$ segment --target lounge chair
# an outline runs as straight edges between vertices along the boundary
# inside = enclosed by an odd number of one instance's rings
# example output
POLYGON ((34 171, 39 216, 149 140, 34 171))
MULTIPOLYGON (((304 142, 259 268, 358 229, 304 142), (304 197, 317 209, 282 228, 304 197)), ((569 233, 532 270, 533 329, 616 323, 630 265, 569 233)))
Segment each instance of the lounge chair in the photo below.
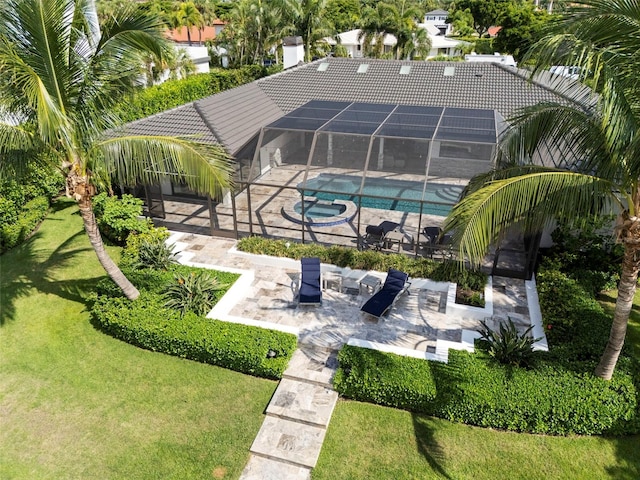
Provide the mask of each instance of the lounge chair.
POLYGON ((366 234, 364 238, 364 242, 365 246, 378 250, 382 249, 385 242, 384 238, 387 233, 396 229, 400 224, 390 221, 384 221, 377 225, 368 225, 366 228, 366 234))
POLYGON ((301 258, 301 276, 298 291, 298 304, 307 305, 317 305, 321 304, 322 297, 321 282, 321 274, 320 259, 316 257, 310 258, 301 258))
POLYGON ((451 250, 452 234, 444 234, 442 229, 439 227, 430 227, 424 227, 421 237, 420 245, 430 257, 437 253, 441 253, 443 257, 447 257, 452 254, 451 250))
POLYGON ((371 315, 379 318, 383 315, 390 309, 401 294, 407 291, 410 285, 408 281, 408 274, 398 270, 391 268, 388 272, 385 282, 381 289, 376 292, 369 300, 362 305, 361 310, 371 315))

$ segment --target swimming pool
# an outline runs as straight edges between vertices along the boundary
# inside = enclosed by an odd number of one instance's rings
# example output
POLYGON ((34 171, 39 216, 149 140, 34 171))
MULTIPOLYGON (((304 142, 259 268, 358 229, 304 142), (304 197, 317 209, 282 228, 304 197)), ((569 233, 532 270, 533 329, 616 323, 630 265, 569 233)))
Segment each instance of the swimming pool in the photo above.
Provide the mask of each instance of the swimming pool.
MULTIPOLYGON (((401 211, 412 213, 419 213, 423 187, 422 182, 381 178, 367 178, 363 189, 362 206, 372 208, 401 211)), ((356 193, 360 190, 361 178, 353 175, 329 174, 322 173, 316 177, 308 180, 304 190, 302 183, 298 184, 298 188, 304 195, 326 200, 348 200, 357 203, 358 199, 356 193)), ((428 183, 424 199, 428 202, 435 202, 423 205, 423 214, 446 216, 456 202, 464 187, 459 185, 436 183, 428 183)))

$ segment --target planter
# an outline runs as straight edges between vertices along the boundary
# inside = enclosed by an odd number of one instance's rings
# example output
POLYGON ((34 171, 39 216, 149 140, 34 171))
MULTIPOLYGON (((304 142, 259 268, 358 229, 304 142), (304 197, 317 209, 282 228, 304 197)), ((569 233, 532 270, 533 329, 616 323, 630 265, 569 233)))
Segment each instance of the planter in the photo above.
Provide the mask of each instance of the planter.
POLYGON ((484 308, 460 304, 455 301, 456 297, 457 287, 457 283, 450 283, 449 285, 447 297, 446 310, 446 315, 456 315, 461 317, 482 320, 493 315, 492 277, 489 277, 484 289, 484 294, 485 304, 484 308))

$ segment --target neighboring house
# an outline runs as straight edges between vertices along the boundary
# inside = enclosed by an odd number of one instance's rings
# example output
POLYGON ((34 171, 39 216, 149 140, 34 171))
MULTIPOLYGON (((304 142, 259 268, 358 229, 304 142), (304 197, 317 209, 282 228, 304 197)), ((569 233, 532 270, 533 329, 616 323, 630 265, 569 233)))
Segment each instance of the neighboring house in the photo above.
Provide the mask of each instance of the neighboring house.
POLYGON ((437 28, 439 32, 438 34, 444 36, 452 34, 452 25, 446 23, 446 19, 448 18, 449 12, 444 10, 433 10, 425 14, 424 21, 425 24, 431 25, 437 28))
POLYGON ((488 54, 479 54, 473 53, 465 55, 465 62, 483 62, 498 63, 507 66, 512 67, 516 67, 517 63, 512 55, 502 55, 496 52, 492 55, 488 54))
POLYGON ((489 37, 493 38, 497 36, 499 32, 502 28, 501 26, 493 26, 488 28, 487 35, 488 33, 489 37))
MULTIPOLYGON (((461 46, 465 44, 465 42, 451 39, 438 35, 437 28, 431 25, 419 24, 420 27, 426 29, 429 35, 431 42, 431 49, 426 58, 432 58, 440 55, 453 56, 460 55, 461 46)), ((357 29, 338 34, 339 42, 346 49, 350 58, 360 58, 364 57, 364 48, 363 39, 360 38, 361 30, 357 29)), ((386 34, 383 40, 385 53, 392 52, 397 40, 394 35, 386 34)), ((338 41, 329 37, 324 40, 331 45, 336 45, 338 41)))
POLYGON ((226 22, 219 20, 215 20, 211 26, 206 26, 202 28, 192 27, 189 30, 186 26, 175 30, 170 30, 167 35, 170 40, 175 44, 176 50, 181 49, 185 51, 188 56, 194 63, 196 67, 196 73, 208 73, 210 58, 205 42, 215 39, 217 35, 221 32, 226 22), (189 43, 189 34, 191 39, 189 43))

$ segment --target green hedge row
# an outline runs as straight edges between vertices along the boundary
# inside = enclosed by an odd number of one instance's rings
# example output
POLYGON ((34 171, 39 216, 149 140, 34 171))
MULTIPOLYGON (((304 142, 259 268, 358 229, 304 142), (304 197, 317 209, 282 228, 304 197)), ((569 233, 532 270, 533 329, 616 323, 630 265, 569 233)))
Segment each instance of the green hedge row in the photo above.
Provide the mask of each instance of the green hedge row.
POLYGON ((168 81, 156 86, 143 89, 136 93, 134 97, 118 105, 117 112, 125 123, 155 114, 250 82, 269 74, 269 70, 256 64, 235 69, 215 69, 208 73, 193 75, 181 80, 168 81))
MULTIPOLYGON (((210 364, 257 376, 276 379, 281 377, 297 345, 297 339, 295 335, 255 327, 229 323, 206 318, 188 312, 182 318, 179 312, 165 307, 162 295, 166 286, 177 272, 183 275, 200 269, 177 264, 167 271, 149 269, 135 270, 123 268, 123 272, 142 293, 134 302, 126 299, 118 287, 109 278, 99 282, 96 288, 96 296, 91 311, 94 325, 108 334, 139 347, 210 364)), ((230 286, 238 278, 237 274, 208 270, 223 284, 230 286)), ((229 287, 217 293, 217 300, 225 294, 229 287)))
POLYGON ((386 272, 390 267, 406 272, 410 277, 419 278, 427 278, 437 281, 445 281, 454 282, 463 287, 482 292, 487 281, 487 275, 481 272, 462 269, 458 262, 439 262, 421 257, 415 258, 402 254, 392 254, 371 250, 362 251, 352 248, 337 246, 326 246, 318 244, 301 244, 284 240, 275 240, 257 236, 240 239, 237 244, 237 249, 250 253, 298 259, 305 257, 319 257, 321 262, 354 269, 371 270, 386 272))
POLYGON ((293 335, 261 328, 213 320, 188 313, 182 318, 178 312, 166 308, 161 297, 155 294, 143 291, 138 299, 132 302, 122 297, 111 297, 101 296, 96 300, 92 309, 94 324, 108 334, 139 347, 218 366, 261 377, 276 379, 281 377, 297 344, 297 338, 293 335))
POLYGON ((9 221, 0 224, 0 252, 3 252, 20 244, 28 237, 47 214, 49 207, 49 198, 46 196, 39 196, 29 201, 21 208, 16 216, 9 221))
POLYGON ((551 364, 542 364, 531 370, 508 367, 491 362, 477 355, 458 351, 449 351, 449 364, 419 360, 352 346, 344 346, 339 355, 340 367, 334 379, 334 387, 340 394, 354 399, 411 410, 473 425, 524 432, 551 434, 632 434, 640 431, 640 416, 638 412, 638 392, 631 375, 620 367, 610 382, 585 373, 580 373, 551 364))

